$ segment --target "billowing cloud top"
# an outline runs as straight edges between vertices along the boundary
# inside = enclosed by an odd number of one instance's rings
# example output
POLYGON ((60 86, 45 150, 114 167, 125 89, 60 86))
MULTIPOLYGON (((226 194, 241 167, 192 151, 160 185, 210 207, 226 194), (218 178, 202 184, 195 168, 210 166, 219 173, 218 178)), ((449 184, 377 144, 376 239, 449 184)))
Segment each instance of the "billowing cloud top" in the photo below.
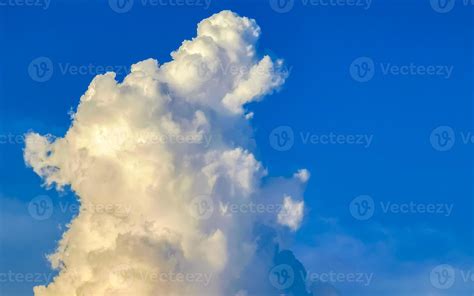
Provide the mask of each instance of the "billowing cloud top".
POLYGON ((252 116, 245 113, 245 104, 257 100, 277 89, 284 83, 286 75, 282 70, 283 62, 266 56, 259 60, 255 46, 261 31, 255 21, 225 10, 198 24, 197 36, 172 53, 173 60, 160 66, 156 60, 150 59, 134 64, 129 75, 119 84, 112 72, 94 78, 72 117, 72 125, 64 137, 43 136, 33 133, 27 135, 24 157, 27 164, 44 179, 46 185, 60 189, 69 185, 81 201, 81 211, 73 220, 64 234, 55 253, 49 256, 52 266, 61 272, 48 286, 34 287, 35 295, 234 295, 246 295, 247 288, 241 277, 241 272, 258 261, 256 254, 258 235, 254 230, 256 224, 266 224, 283 233, 287 230, 295 231, 301 226, 304 203, 301 199, 302 187, 310 175, 302 170, 289 179, 280 178, 261 183, 266 171, 245 146, 250 130, 248 120, 252 116))

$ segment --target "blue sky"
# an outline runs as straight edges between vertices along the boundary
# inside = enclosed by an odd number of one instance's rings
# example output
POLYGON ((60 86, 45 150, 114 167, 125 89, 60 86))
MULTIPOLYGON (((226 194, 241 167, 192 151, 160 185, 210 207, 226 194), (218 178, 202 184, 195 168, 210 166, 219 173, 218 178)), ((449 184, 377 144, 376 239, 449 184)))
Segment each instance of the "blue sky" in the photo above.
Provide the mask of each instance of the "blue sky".
MULTIPOLYGON (((263 33, 259 43, 260 53, 284 59, 290 74, 281 91, 247 107, 255 113, 252 123, 255 137, 253 151, 272 176, 289 176, 299 168, 307 168, 312 174, 305 193, 306 214, 302 227, 288 244, 309 272, 319 275, 333 271, 345 275, 353 273, 374 274, 370 285, 345 280, 329 282, 344 295, 467 295, 473 293, 474 282, 463 278, 469 271, 473 272, 474 228, 473 144, 474 132, 472 87, 473 83, 473 6, 457 0, 451 10, 445 11, 434 1, 374 1, 361 6, 322 4, 329 2, 295 0, 293 8, 281 13, 268 1, 212 1, 208 8, 201 6, 144 5, 138 0, 126 13, 116 13, 106 1, 53 1, 47 7, 0 5, 0 132, 3 136, 0 148, 0 273, 33 274, 48 275, 51 271, 44 255, 52 252, 74 211, 56 211, 50 219, 38 222, 28 212, 28 204, 34 196, 49 195, 57 206, 61 200, 75 201, 71 192, 60 193, 41 187, 42 181, 24 162, 22 152, 24 145, 20 136, 30 130, 62 136, 70 126, 69 111, 75 108, 95 73, 108 66, 118 71, 121 80, 131 64, 152 57, 163 63, 182 41, 194 37, 198 21, 225 9, 256 19, 263 33), (443 263, 453 268, 456 281, 447 289, 437 287, 431 271, 443 263), (43 82, 28 70, 31 62, 40 57, 47 57, 55 70, 49 80, 43 82), (288 146, 281 148, 273 140, 282 127, 291 133, 288 146), (369 214, 357 215, 357 201, 373 201, 369 214), (74 67, 88 66, 83 74, 74 72, 74 67), (412 203, 406 213, 398 207, 412 203), (435 212, 426 213, 428 207, 435 212)), ((45 283, 25 280, 0 281, 0 295, 32 295, 32 286, 45 283)))

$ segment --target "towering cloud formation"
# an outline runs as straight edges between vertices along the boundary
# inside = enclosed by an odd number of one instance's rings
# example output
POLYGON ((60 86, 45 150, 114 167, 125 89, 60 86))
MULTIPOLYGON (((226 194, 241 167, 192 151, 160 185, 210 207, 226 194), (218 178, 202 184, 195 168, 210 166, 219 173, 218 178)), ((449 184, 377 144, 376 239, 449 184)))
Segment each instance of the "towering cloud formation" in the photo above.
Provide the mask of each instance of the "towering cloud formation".
POLYGON ((262 184, 266 171, 249 150, 250 127, 244 104, 260 99, 281 86, 286 78, 282 61, 268 57, 258 58, 255 46, 261 30, 254 20, 239 16, 229 11, 224 11, 204 20, 198 25, 197 36, 172 53, 173 60, 160 66, 156 60, 150 59, 134 64, 129 75, 121 82, 116 82, 114 73, 96 76, 81 99, 70 128, 64 137, 43 136, 33 133, 28 134, 24 156, 28 165, 44 179, 46 185, 61 189, 67 185, 78 195, 82 210, 73 220, 64 234, 55 253, 49 256, 52 266, 60 271, 50 285, 34 287, 35 295, 246 295, 250 286, 242 273, 252 266, 267 273, 273 262, 261 258, 264 240, 257 226, 265 225, 277 233, 296 232, 302 221, 304 203, 301 198, 302 187, 309 177, 308 171, 300 171, 290 178, 268 179, 262 184))

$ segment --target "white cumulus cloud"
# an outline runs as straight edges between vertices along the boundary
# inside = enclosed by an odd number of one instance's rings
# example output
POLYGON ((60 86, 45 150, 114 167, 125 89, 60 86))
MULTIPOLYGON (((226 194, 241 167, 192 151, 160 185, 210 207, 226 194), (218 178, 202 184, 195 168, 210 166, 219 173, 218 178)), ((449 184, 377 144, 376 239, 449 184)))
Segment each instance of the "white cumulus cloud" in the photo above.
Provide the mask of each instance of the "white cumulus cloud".
POLYGON ((208 295, 245 295, 246 287, 241 281, 241 272, 256 262, 258 238, 253 230, 256 224, 263 223, 275 228, 286 227, 296 230, 301 223, 303 212, 301 181, 307 181, 308 174, 300 171, 296 178, 271 180, 262 184, 267 172, 248 148, 251 130, 245 104, 258 100, 280 87, 287 77, 281 69, 284 61, 257 56, 256 45, 261 30, 255 21, 224 10, 199 23, 196 37, 183 42, 180 48, 172 53, 172 61, 161 65, 153 58, 134 64, 129 75, 120 83, 115 78, 115 73, 108 73, 94 78, 72 117, 71 127, 63 137, 31 133, 27 135, 24 156, 26 162, 47 184, 60 190, 67 185, 76 193, 82 205, 96 205, 83 208, 70 224, 60 241, 56 251, 48 257, 52 266, 60 272, 49 285, 34 287, 34 293, 39 296, 90 295, 208 295), (226 216, 217 210, 219 204, 245 205, 251 202, 261 203, 267 212, 238 211, 226 216), (270 211, 269 203, 281 203, 289 215, 282 219, 280 213, 270 211), (128 210, 118 214, 96 210, 108 205, 128 210), (289 190, 295 193, 289 198, 279 194, 289 190))

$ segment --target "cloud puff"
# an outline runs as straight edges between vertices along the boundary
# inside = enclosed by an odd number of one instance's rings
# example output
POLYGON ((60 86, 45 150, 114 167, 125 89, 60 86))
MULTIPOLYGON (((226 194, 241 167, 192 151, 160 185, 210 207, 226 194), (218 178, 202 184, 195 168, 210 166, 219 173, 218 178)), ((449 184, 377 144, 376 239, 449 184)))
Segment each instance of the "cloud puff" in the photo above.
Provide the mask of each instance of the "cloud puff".
POLYGON ((305 169, 300 169, 293 175, 298 178, 301 182, 306 183, 309 179, 311 175, 309 171, 305 169))
POLYGON ((304 202, 302 201, 298 202, 293 200, 291 196, 285 196, 283 202, 283 207, 278 214, 278 222, 282 225, 288 226, 291 230, 296 231, 300 226, 303 216, 304 202))
POLYGON ((247 289, 239 283, 242 271, 256 260, 257 239, 254 229, 256 224, 264 223, 276 228, 288 227, 296 231, 302 219, 303 205, 300 188, 310 174, 300 172, 292 179, 279 179, 262 184, 266 171, 246 146, 251 130, 245 108, 247 103, 258 100, 282 86, 286 76, 281 70, 283 62, 266 56, 259 59, 255 46, 261 31, 254 20, 239 16, 229 11, 223 11, 199 23, 196 37, 183 43, 172 55, 173 60, 160 66, 156 60, 150 59, 134 64, 129 75, 121 82, 116 81, 114 72, 94 78, 72 117, 72 125, 63 137, 43 136, 33 133, 27 135, 24 156, 26 162, 44 181, 46 186, 54 186, 59 190, 68 185, 76 193, 82 205, 95 205, 93 209, 117 204, 129 210, 121 215, 104 211, 82 209, 69 225, 56 251, 48 257, 54 269, 59 269, 59 274, 50 285, 34 287, 35 295, 201 295, 234 295, 247 289), (290 215, 282 219, 271 203, 281 204, 290 215), (236 209, 225 214, 218 210, 220 204, 230 204, 236 209), (251 202, 261 203, 264 212, 248 210, 251 202), (280 192, 292 192, 292 198, 285 198, 280 192))

